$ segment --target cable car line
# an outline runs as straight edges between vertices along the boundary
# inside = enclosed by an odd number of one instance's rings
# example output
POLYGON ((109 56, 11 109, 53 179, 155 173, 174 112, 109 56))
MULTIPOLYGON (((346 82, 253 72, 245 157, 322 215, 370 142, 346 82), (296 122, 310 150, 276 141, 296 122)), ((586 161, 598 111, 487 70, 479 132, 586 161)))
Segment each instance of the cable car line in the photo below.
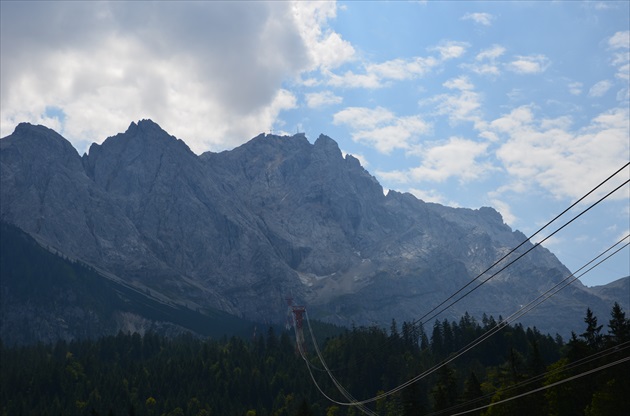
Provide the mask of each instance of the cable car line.
POLYGON ((492 392, 471 400, 425 415, 426 416, 435 416, 454 411, 492 397, 500 390, 502 392, 509 392, 516 389, 544 379, 545 377, 568 371, 601 359, 607 356, 616 354, 624 351, 630 348, 630 341, 627 341, 620 344, 595 353, 589 356, 568 364, 560 368, 553 369, 506 387, 498 389, 492 392))
MULTIPOLYGON (((476 281, 485 273, 492 268, 510 254, 517 249, 513 250, 465 285, 449 297, 420 318, 412 322, 412 326, 420 322, 423 324, 431 320, 455 304, 503 271, 530 252, 573 222, 614 193, 630 182, 630 179, 626 181, 611 191, 567 222, 540 241, 536 243, 526 251, 522 253, 516 258, 511 261, 500 269, 455 300, 429 317, 425 322, 425 318, 458 294, 471 284, 476 281)), ((555 217, 549 224, 554 221, 555 217)), ((534 235, 541 231, 539 230, 534 235)), ((517 248, 524 244, 522 243, 517 248)), ((580 200, 585 198, 583 196, 580 200)))
MULTIPOLYGON (((625 244, 577 276, 573 272, 568 276, 534 300, 511 315, 486 332, 453 355, 420 374, 392 389, 371 398, 359 401, 353 399, 348 402, 341 402, 336 400, 332 400, 328 395, 324 396, 336 404, 347 406, 355 406, 362 405, 376 401, 398 392, 416 382, 429 375, 458 358, 504 328, 510 323, 526 314, 584 275, 600 265, 629 245, 630 243, 625 244)), ((587 267, 630 236, 629 234, 580 268, 579 271, 587 267)), ((308 324, 313 341, 316 345, 308 315, 305 316, 308 324)), ((334 379, 320 354, 319 357, 331 378, 334 379)), ((311 372, 312 380, 317 384, 313 377, 311 372)), ((321 391, 320 387, 317 388, 321 391)))
MULTIPOLYGON (((630 162, 628 162, 577 200, 564 210, 520 243, 486 269, 480 273, 473 279, 450 296, 426 314, 414 322, 422 321, 427 315, 431 313, 458 294, 482 276, 508 257, 525 244, 566 213, 589 196, 624 169, 630 165, 630 162)), ((596 202, 598 203, 609 196, 612 192, 596 202)), ((623 184, 620 187, 628 183, 628 180, 623 184)), ((616 188, 613 192, 617 190, 616 188)))
MULTIPOLYGON (((630 180, 627 180, 569 221, 556 230, 544 239, 538 242, 525 252, 492 275, 446 306, 435 313, 435 311, 464 290, 508 257, 550 225, 570 210, 588 197, 623 170, 630 166, 630 162, 628 162, 605 179, 561 212, 507 253, 467 283, 436 306, 419 318, 411 322, 412 328, 419 324, 423 325, 433 319, 446 310, 474 291, 528 253, 560 231, 571 223, 627 184, 630 180), (426 321, 425 318, 433 313, 426 321)), ((389 340, 384 342, 383 346, 387 345, 389 340)))
MULTIPOLYGON (((521 308, 506 319, 461 349, 454 355, 411 379, 388 391, 368 399, 359 401, 354 398, 338 381, 331 372, 322 356, 313 333, 308 315, 305 311, 306 320, 317 355, 325 370, 337 388, 349 402, 341 402, 333 399, 325 394, 315 379, 311 369, 312 365, 306 357, 302 345, 297 348, 306 363, 312 380, 322 394, 333 403, 346 406, 356 406, 366 413, 371 415, 375 414, 363 406, 364 405, 386 397, 401 390, 431 374, 489 338, 515 320, 523 316, 570 284, 595 268, 630 244, 627 243, 576 277, 576 273, 585 268, 628 237, 627 236, 571 274, 524 307, 521 308)), ((412 322, 412 327, 459 294, 482 276, 500 263, 548 226, 598 189, 630 164, 627 163, 587 193, 518 245, 465 285, 420 318, 412 322)), ((486 279, 434 314, 429 319, 433 318, 464 298, 511 265, 582 216, 611 195, 629 183, 629 179, 595 202, 550 234, 486 279)))
POLYGON ((457 416, 466 414, 480 410, 517 399, 535 393, 545 390, 590 374, 621 364, 630 360, 630 356, 627 356, 618 360, 578 374, 542 387, 511 397, 501 400, 497 402, 458 413, 451 414, 450 416, 457 416))

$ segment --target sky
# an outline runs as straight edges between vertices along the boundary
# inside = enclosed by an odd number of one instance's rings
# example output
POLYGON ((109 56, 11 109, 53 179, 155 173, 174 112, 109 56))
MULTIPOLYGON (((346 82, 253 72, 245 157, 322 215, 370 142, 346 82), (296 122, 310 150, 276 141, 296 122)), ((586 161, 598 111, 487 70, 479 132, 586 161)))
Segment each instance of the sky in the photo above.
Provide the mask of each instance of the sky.
MULTIPOLYGON (((185 141, 194 152, 231 150, 262 132, 291 135, 302 131, 312 143, 322 133, 335 139, 343 152, 353 154, 386 190, 406 191, 425 201, 466 208, 493 207, 501 213, 505 223, 529 236, 630 160, 630 2, 579 1, 404 2, 178 1, 97 2, 65 1, 4 1, 0 2, 0 138, 9 135, 20 121, 42 124, 59 131, 83 155, 91 145, 125 130, 132 121, 149 118, 173 135, 185 141)), ((630 233, 630 189, 626 184, 544 243, 572 272, 630 233)), ((630 252, 626 249, 580 279, 588 286, 603 284, 630 275, 630 252)), ((630 168, 626 168, 557 222, 557 226, 532 238, 537 242, 629 178, 630 168)))

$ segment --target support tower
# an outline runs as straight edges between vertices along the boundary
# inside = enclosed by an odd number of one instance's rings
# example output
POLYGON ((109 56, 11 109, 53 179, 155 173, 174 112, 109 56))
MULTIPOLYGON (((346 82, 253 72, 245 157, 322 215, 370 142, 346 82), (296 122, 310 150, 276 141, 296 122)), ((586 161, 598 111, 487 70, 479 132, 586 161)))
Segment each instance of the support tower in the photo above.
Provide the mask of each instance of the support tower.
POLYGON ((293 304, 293 299, 289 297, 286 299, 289 307, 289 314, 292 315, 292 320, 294 324, 295 331, 296 337, 296 349, 298 353, 302 353, 306 352, 305 341, 303 330, 303 320, 306 310, 305 306, 299 306, 293 304))
POLYGON ((306 352, 304 340, 303 329, 303 317, 306 310, 304 306, 292 306, 292 310, 294 317, 295 322, 296 338, 296 347, 302 352, 306 352))

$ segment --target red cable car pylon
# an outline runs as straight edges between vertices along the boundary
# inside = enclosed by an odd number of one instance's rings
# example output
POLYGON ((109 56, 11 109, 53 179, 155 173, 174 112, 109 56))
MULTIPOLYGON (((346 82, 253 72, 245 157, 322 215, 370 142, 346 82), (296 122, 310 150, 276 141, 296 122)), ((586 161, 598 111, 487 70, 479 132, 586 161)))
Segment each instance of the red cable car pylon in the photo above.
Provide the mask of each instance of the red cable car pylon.
POLYGON ((305 306, 299 306, 293 304, 293 299, 290 297, 286 299, 289 309, 289 317, 293 318, 291 320, 295 329, 296 339, 296 352, 304 354, 306 351, 305 340, 303 332, 303 320, 306 310, 305 306))

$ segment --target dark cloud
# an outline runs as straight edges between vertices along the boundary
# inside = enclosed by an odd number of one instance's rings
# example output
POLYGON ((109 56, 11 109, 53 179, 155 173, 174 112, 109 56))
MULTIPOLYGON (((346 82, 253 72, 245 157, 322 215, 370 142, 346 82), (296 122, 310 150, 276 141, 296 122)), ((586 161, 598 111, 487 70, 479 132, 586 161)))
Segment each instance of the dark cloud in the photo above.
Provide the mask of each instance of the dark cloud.
MULTIPOLYGON (((244 118, 261 125, 253 133, 268 128, 269 117, 283 105, 275 103, 284 81, 297 75, 312 64, 308 47, 301 34, 290 2, 2 2, 2 82, 3 123, 31 113, 31 118, 43 113, 45 106, 58 106, 68 113, 67 123, 88 122, 88 110, 92 117, 100 117, 98 113, 109 110, 112 114, 128 111, 127 120, 143 116, 164 117, 166 125, 189 124, 205 110, 212 113, 206 116, 208 124, 227 135, 244 134, 243 124, 237 121, 244 118)), ((69 126, 67 131, 79 133, 82 128, 69 126)), ((94 132, 103 130, 95 126, 94 132)))

